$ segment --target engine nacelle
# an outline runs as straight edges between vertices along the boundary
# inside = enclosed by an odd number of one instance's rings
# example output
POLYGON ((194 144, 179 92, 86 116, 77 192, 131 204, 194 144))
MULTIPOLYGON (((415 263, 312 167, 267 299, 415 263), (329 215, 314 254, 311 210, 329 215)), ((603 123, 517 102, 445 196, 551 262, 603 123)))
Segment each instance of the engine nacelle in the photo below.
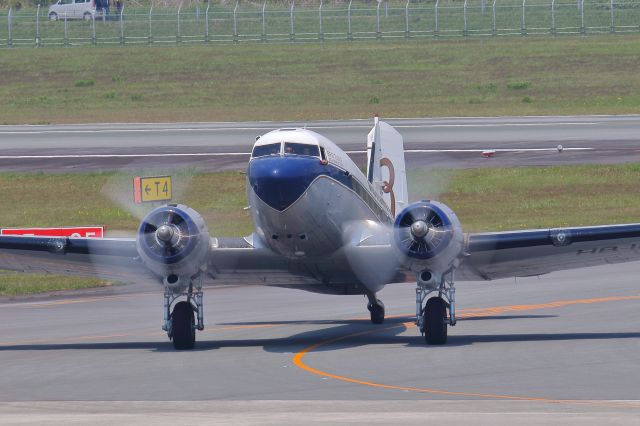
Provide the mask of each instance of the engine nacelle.
POLYGON ((207 226, 202 217, 194 210, 185 205, 171 204, 153 209, 142 221, 139 228, 136 242, 139 255, 147 267, 155 274, 164 279, 166 285, 182 286, 185 281, 205 268, 210 247, 210 238, 207 226))
POLYGON ((394 224, 394 241, 403 265, 415 272, 420 272, 430 270, 438 274, 442 274, 456 264, 463 249, 464 237, 460 223, 454 212, 444 204, 435 201, 423 200, 407 206, 397 217, 394 224))

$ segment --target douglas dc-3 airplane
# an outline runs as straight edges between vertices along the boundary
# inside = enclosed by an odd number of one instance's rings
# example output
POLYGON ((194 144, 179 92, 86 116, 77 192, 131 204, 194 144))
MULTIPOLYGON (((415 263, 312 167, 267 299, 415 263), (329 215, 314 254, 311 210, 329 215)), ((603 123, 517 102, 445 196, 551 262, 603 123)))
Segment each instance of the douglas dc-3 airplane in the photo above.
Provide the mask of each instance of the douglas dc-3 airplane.
POLYGON ((100 276, 114 278, 152 276, 164 285, 163 327, 177 350, 194 348, 196 330, 203 330, 203 281, 209 279, 296 288, 319 293, 366 295, 372 324, 381 324, 385 317, 385 307, 375 295, 388 283, 416 280, 416 322, 427 344, 445 344, 447 339, 447 326, 456 324, 454 280, 488 280, 506 277, 539 275, 553 271, 640 259, 640 224, 633 224, 472 234, 465 234, 455 213, 441 202, 425 200, 409 204, 402 137, 394 128, 376 118, 367 142, 368 164, 366 176, 340 148, 323 136, 305 129, 278 129, 256 139, 247 169, 247 191, 254 232, 246 238, 212 238, 202 217, 192 209, 182 204, 170 204, 154 209, 142 220, 135 238, 88 239, 84 238, 0 237, 0 268, 17 270, 100 276))

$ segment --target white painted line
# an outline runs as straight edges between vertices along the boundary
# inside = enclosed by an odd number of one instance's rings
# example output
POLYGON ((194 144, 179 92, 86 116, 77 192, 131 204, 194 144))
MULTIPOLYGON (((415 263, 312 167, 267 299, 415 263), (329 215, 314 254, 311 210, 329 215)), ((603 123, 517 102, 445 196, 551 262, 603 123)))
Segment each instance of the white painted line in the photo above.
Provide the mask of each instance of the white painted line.
MULTIPOLYGON (((516 148, 492 149, 494 148, 486 149, 446 149, 438 150, 418 149, 406 150, 405 153, 424 153, 447 152, 483 152, 488 150, 498 152, 558 152, 557 146, 552 148, 524 148, 520 149, 516 148)), ((591 151, 595 148, 587 147, 575 147, 573 148, 563 148, 563 151, 591 151)))
POLYGON ((63 159, 86 158, 120 158, 169 157, 208 157, 231 156, 249 156, 251 153, 244 153, 232 152, 230 153, 169 153, 147 154, 79 154, 43 155, 10 155, 0 156, 0 159, 63 159))
MULTIPOLYGON (((17 160, 24 159, 62 159, 105 158, 151 158, 174 157, 212 157, 235 156, 250 156, 249 152, 226 152, 224 153, 166 153, 144 154, 72 154, 50 155, 4 155, 0 156, 0 160, 5 159, 17 160)), ((410 149, 405 151, 406 154, 417 153, 482 153, 489 149, 410 149)), ((524 148, 522 149, 491 149, 491 151, 500 152, 512 152, 516 153, 525 152, 557 152, 557 148, 524 148)), ((563 151, 593 151, 595 148, 583 147, 576 147, 572 148, 563 148, 563 151)), ((346 151, 347 154, 358 154, 365 153, 365 150, 357 150, 353 151, 346 151)))
MULTIPOLYGON (((405 154, 416 153, 481 153, 486 151, 522 153, 527 152, 558 152, 557 146, 553 148, 525 148, 519 149, 515 148, 511 149, 507 148, 503 149, 494 149, 490 148, 486 149, 411 149, 405 150, 405 154)), ((595 148, 585 147, 576 147, 572 148, 563 148, 563 151, 593 151, 595 148)), ((348 154, 364 153, 367 151, 344 151, 348 154)))
POLYGON ((243 131, 252 130, 271 130, 271 128, 260 127, 254 128, 249 127, 247 128, 161 128, 139 129, 97 129, 75 130, 40 130, 36 131, 32 130, 24 131, 0 131, 0 134, 12 134, 16 135, 25 134, 25 135, 32 134, 85 134, 108 133, 158 133, 181 132, 219 132, 233 130, 243 131))
MULTIPOLYGON (((34 130, 0 130, 0 134, 20 135, 45 134, 86 134, 109 133, 164 133, 187 132, 212 132, 257 131, 267 131, 276 130, 276 128, 263 126, 259 127, 233 127, 213 128, 199 127, 191 128, 187 127, 181 128, 168 128, 128 129, 124 128, 118 129, 88 129, 34 130)), ((459 128, 472 128, 479 127, 483 128, 498 127, 543 127, 596 125, 605 124, 604 122, 572 122, 544 123, 540 122, 538 123, 499 123, 437 124, 417 124, 413 125, 395 124, 394 127, 400 129, 459 128)), ((312 125, 302 126, 300 128, 324 130, 336 130, 348 128, 371 128, 370 124, 356 124, 354 125, 332 126, 316 126, 312 125)))
POLYGON ((593 125, 603 124, 598 122, 563 122, 559 123, 491 123, 483 124, 479 123, 463 124, 436 124, 414 125, 395 125, 394 128, 430 128, 469 127, 523 127, 546 126, 550 127, 557 126, 593 125))

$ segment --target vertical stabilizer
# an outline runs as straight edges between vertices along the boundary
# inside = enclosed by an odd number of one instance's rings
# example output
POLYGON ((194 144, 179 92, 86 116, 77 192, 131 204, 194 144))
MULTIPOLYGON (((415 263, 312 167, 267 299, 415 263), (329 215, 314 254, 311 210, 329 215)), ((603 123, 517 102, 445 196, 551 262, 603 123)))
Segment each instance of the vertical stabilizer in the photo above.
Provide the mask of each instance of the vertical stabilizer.
POLYGON ((402 135, 391 126, 375 117, 374 126, 368 135, 367 144, 367 158, 368 162, 367 175, 368 180, 378 189, 390 208, 395 217, 408 203, 408 197, 403 140, 402 135))

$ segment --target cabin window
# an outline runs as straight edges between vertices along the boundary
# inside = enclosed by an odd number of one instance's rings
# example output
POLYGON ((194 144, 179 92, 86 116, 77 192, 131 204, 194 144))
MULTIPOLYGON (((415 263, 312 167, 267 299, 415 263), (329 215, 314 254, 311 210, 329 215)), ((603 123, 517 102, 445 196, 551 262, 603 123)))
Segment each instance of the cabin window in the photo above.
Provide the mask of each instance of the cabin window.
POLYGON ((275 143, 273 144, 269 144, 257 146, 254 146, 252 154, 252 158, 260 157, 264 156, 273 155, 280 155, 280 143, 275 143))
POLYGON ((299 155, 319 157, 320 156, 319 151, 319 146, 315 145, 296 143, 285 143, 284 151, 285 155, 299 155))

